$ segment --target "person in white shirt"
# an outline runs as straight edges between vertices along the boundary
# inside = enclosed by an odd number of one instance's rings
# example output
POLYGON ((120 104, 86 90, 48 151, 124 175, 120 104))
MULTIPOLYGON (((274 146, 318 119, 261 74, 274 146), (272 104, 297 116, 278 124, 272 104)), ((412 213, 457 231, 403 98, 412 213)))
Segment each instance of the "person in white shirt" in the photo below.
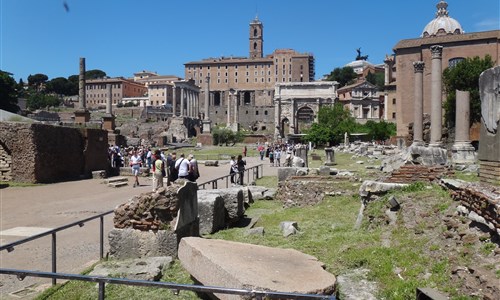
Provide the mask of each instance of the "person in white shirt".
POLYGON ((132 169, 132 173, 135 178, 134 184, 133 187, 140 186, 138 179, 138 176, 140 172, 140 168, 142 163, 141 157, 137 154, 137 150, 135 148, 132 152, 132 155, 130 159, 130 166, 132 169))
POLYGON ((175 167, 178 171, 178 177, 181 178, 187 179, 188 178, 190 165, 189 161, 186 159, 185 158, 183 152, 177 160, 175 164, 175 167))

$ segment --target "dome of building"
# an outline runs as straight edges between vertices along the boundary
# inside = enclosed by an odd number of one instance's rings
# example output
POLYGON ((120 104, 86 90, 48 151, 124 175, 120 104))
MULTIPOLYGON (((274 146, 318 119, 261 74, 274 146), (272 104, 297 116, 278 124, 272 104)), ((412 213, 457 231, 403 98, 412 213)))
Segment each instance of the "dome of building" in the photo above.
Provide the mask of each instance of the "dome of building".
POLYGON ((464 34, 463 30, 459 22, 453 18, 449 17, 447 9, 448 5, 446 1, 442 0, 436 5, 437 9, 436 17, 432 21, 427 24, 422 33, 421 37, 430 37, 446 35, 455 34, 464 34))

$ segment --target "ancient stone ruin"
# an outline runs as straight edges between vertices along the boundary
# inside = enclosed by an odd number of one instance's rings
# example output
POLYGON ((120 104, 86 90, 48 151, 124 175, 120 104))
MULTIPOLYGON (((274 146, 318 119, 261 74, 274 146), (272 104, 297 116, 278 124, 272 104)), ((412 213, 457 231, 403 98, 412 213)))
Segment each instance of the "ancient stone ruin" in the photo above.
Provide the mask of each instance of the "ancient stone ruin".
POLYGON ((156 192, 145 193, 133 198, 128 202, 118 206, 115 210, 114 224, 115 228, 109 232, 110 256, 119 259, 164 256, 176 257, 178 244, 182 237, 199 235, 199 229, 197 187, 196 183, 181 180, 165 188, 161 188, 156 192))

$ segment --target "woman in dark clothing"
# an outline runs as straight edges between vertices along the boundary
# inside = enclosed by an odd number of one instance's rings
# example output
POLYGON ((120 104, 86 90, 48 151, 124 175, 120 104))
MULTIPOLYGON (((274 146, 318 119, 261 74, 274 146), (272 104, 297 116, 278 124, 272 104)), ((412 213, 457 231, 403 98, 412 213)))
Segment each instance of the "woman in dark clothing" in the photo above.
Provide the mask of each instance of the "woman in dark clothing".
POLYGON ((238 155, 237 162, 237 167, 239 174, 239 184, 242 185, 243 185, 243 180, 245 168, 246 163, 247 162, 242 159, 242 155, 238 155))

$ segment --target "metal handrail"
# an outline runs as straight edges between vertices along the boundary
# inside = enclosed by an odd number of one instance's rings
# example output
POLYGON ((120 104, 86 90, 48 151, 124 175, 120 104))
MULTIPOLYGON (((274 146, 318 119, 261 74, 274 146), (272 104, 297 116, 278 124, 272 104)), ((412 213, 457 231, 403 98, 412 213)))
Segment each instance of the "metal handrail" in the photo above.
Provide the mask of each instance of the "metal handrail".
MULTIPOLYGON (((111 210, 79 221, 78 221, 55 228, 42 233, 38 234, 1 246, 0 247, 0 251, 8 250, 6 252, 10 252, 14 251, 14 247, 37 239, 50 235, 52 236, 51 241, 51 253, 52 255, 51 260, 52 272, 55 273, 57 272, 57 237, 56 233, 63 230, 76 226, 83 227, 85 223, 93 220, 99 218, 100 220, 100 259, 104 258, 104 222, 103 217, 114 212, 114 210, 111 210)), ((55 285, 56 283, 56 278, 52 278, 52 284, 55 285)))
POLYGON ((307 294, 265 291, 253 290, 221 287, 171 283, 172 282, 159 282, 143 280, 136 280, 120 278, 115 278, 72 274, 43 272, 26 270, 4 269, 0 269, 0 274, 17 275, 18 279, 22 280, 27 276, 46 278, 59 279, 74 280, 99 283, 99 299, 104 299, 105 295, 105 284, 118 284, 138 286, 155 287, 172 289, 177 293, 182 290, 205 293, 215 293, 239 295, 250 296, 257 299, 273 298, 282 299, 322 299, 335 300, 336 296, 330 295, 307 294))
POLYGON ((198 184, 198 188, 201 189, 205 189, 206 184, 207 185, 211 185, 212 189, 217 189, 218 187, 218 181, 223 180, 225 180, 226 189, 227 188, 229 187, 229 178, 236 175, 237 174, 241 175, 246 173, 246 176, 242 177, 247 179, 246 180, 247 186, 250 182, 250 172, 252 172, 252 180, 262 178, 263 174, 263 164, 260 164, 255 166, 247 168, 243 171, 223 176, 198 184))

